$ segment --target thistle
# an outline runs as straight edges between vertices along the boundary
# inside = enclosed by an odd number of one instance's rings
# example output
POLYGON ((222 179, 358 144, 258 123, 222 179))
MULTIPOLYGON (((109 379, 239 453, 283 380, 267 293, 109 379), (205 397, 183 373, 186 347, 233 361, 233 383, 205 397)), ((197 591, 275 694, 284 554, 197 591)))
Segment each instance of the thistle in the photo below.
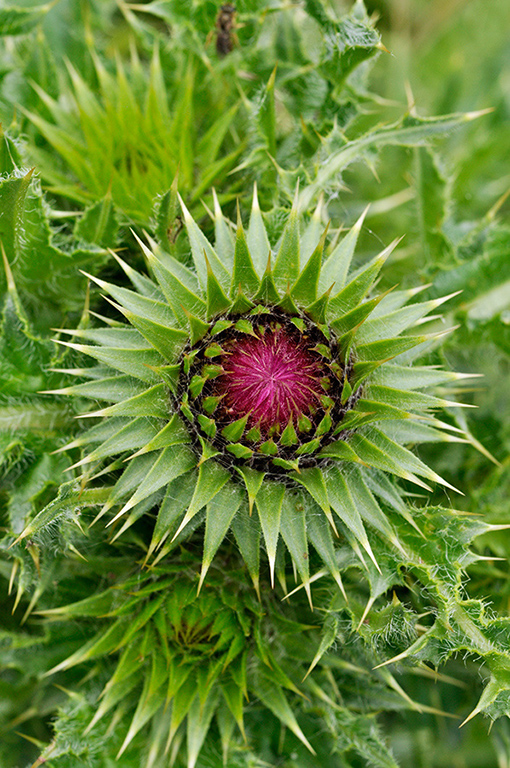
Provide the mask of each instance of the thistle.
MULTIPOLYGON (((156 766, 237 765, 235 754, 265 751, 277 748, 279 757, 291 753, 296 764, 309 764, 311 752, 317 764, 341 768, 345 752, 358 754, 380 768, 397 768, 373 720, 382 695, 397 708, 417 707, 387 670, 372 671, 373 659, 360 636, 347 638, 343 600, 332 583, 318 594, 318 614, 311 615, 303 594, 284 606, 274 592, 267 591, 257 600, 234 547, 225 547, 212 566, 204 590, 196 596, 198 561, 191 548, 182 548, 178 555, 153 568, 140 570, 120 547, 115 554, 111 547, 94 561, 116 572, 108 575, 108 586, 79 601, 41 611, 50 648, 53 638, 65 636, 73 651, 55 664, 45 672, 40 683, 48 686, 48 677, 69 694, 69 703, 60 709, 55 729, 56 737, 40 757, 59 766, 58 757, 65 754, 87 763, 93 754, 98 765, 123 764, 147 768, 156 766), (362 694, 351 678, 361 672, 366 677, 362 694), (218 755, 221 742, 223 762, 218 755)), ((385 616, 395 618, 406 609, 394 605, 387 608, 385 616)), ((60 575, 65 574, 70 561, 60 561, 60 575)))
POLYGON ((335 553, 335 538, 345 537, 363 564, 370 558, 378 568, 366 528, 371 526, 392 546, 402 550, 397 533, 384 511, 386 506, 414 522, 388 474, 429 490, 426 480, 453 488, 404 445, 423 441, 464 440, 459 429, 435 417, 434 410, 459 404, 421 390, 458 380, 462 375, 412 363, 441 333, 403 332, 428 320, 426 316, 450 297, 415 303, 416 290, 373 291, 383 263, 397 245, 396 241, 350 275, 351 262, 363 215, 341 241, 328 244, 319 206, 302 232, 297 197, 276 248, 270 244, 255 191, 247 233, 239 219, 234 239, 216 200, 214 248, 180 201, 191 247, 192 267, 179 262, 150 240, 148 246, 140 242, 151 277, 140 274, 114 254, 135 288, 131 291, 88 275, 107 295, 126 322, 104 318, 105 327, 61 331, 81 341, 60 342, 94 358, 99 365, 72 371, 91 380, 53 393, 105 400, 112 404, 84 415, 101 421, 61 450, 84 446, 88 453, 73 466, 84 468, 83 484, 113 468, 121 471, 96 519, 108 515, 116 539, 151 508, 159 510, 146 560, 155 564, 205 520, 205 536, 199 590, 224 536, 231 528, 255 586, 259 590, 260 540, 262 534, 274 585, 278 548, 284 544, 311 600, 308 549, 310 542, 343 590, 335 553))
MULTIPOLYGON (((184 550, 178 562, 126 577, 108 589, 76 603, 44 612, 50 621, 69 619, 80 621, 83 633, 91 635, 86 643, 47 673, 54 674, 91 660, 101 660, 109 675, 95 713, 88 723, 84 734, 94 731, 101 720, 113 718, 124 731, 116 759, 120 759, 149 720, 152 730, 149 749, 143 764, 146 768, 173 763, 186 733, 188 768, 193 768, 215 715, 225 742, 224 752, 232 740, 232 729, 237 726, 245 741, 244 704, 246 698, 267 708, 313 753, 313 749, 299 726, 287 699, 289 692, 300 693, 285 667, 290 653, 285 648, 286 639, 293 632, 300 634, 312 628, 282 615, 275 603, 267 598, 261 606, 240 571, 233 567, 213 570, 207 588, 197 598, 195 562, 184 550), (102 624, 95 635, 85 623, 94 617, 102 624)), ((302 665, 301 678, 307 667, 302 665)))

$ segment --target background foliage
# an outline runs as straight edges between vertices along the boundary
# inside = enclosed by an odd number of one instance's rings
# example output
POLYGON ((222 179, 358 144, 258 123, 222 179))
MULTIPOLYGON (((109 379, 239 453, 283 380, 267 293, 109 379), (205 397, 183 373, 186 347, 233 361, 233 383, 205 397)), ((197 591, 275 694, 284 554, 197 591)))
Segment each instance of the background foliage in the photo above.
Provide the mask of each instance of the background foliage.
MULTIPOLYGON (((140 572, 153 532, 140 521, 113 542, 99 523, 88 528, 106 497, 101 477, 84 485, 78 471, 63 472, 81 458, 80 401, 41 393, 70 385, 67 372, 86 365, 76 352, 56 347, 52 328, 86 327, 94 312, 111 319, 114 313, 78 269, 127 286, 127 279, 107 248, 115 248, 132 267, 145 271, 133 234, 150 233, 161 250, 187 264, 190 252, 176 197, 176 179, 186 203, 209 237, 219 225, 214 190, 228 218, 235 222, 237 197, 246 221, 255 180, 271 241, 279 239, 297 180, 306 217, 322 197, 320 216, 333 222, 329 233, 352 226, 369 204, 355 257, 360 266, 397 236, 407 235, 386 265, 380 288, 426 286, 420 300, 462 291, 447 304, 444 326, 458 329, 428 351, 428 362, 484 376, 462 387, 461 398, 478 407, 467 415, 454 409, 440 417, 468 434, 467 442, 432 443, 419 448, 420 457, 465 494, 413 495, 404 482, 402 490, 424 537, 391 510, 405 553, 397 555, 373 529, 370 540, 382 570, 360 569, 348 546, 336 554, 349 604, 312 554, 314 612, 310 613, 303 589, 281 602, 299 583, 282 562, 275 593, 262 573, 263 601, 258 603, 231 537, 213 563, 211 580, 239 571, 238 601, 229 609, 253 617, 245 651, 251 663, 242 740, 240 684, 217 696, 209 737, 193 728, 192 714, 176 737, 175 765, 187 765, 185 745, 203 743, 197 766, 396 766, 503 768, 510 765, 508 621, 509 479, 510 230, 508 226, 510 71, 506 36, 510 15, 507 1, 373 0, 362 4, 244 0, 237 4, 237 43, 223 59, 215 51, 216 2, 157 0, 137 6, 115 1, 64 0, 43 5, 28 1, 0 7, 0 212, 0 234, 7 263, 0 275, 2 306, 0 350, 0 600, 0 761, 3 766, 113 766, 140 699, 145 702, 144 721, 117 765, 160 765, 162 742, 150 697, 156 620, 138 628, 132 644, 146 671, 133 677, 132 698, 84 732, 96 712, 98 696, 115 671, 118 660, 107 646, 74 665, 63 663, 103 629, 106 612, 122 608, 97 602, 80 614, 80 600, 114 589, 140 572), (479 715, 458 730, 484 692, 480 708, 496 722, 479 715), (401 662, 373 669, 397 655, 401 662), (318 754, 310 754, 300 732, 318 754), (473 112, 493 108, 475 120, 473 112)), ((188 579, 200 570, 203 533, 200 528, 168 556, 167 567, 185 564, 188 579)))

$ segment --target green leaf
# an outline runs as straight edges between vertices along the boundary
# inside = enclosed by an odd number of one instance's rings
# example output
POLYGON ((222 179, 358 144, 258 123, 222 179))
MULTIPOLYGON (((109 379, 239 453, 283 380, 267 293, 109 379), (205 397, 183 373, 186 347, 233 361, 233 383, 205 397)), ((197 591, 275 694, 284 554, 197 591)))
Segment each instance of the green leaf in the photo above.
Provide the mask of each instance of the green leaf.
POLYGON ((154 231, 158 241, 167 252, 175 240, 176 234, 176 222, 178 215, 179 206, 178 202, 177 189, 178 176, 176 175, 171 187, 157 199, 155 211, 155 224, 154 231))
POLYGON ((196 484, 195 490, 188 509, 173 538, 174 540, 191 519, 204 507, 211 502, 227 482, 231 478, 229 472, 212 460, 200 464, 196 484))
POLYGON ((165 327, 172 328, 175 323, 175 316, 170 307, 162 302, 156 301, 131 290, 107 282, 84 272, 86 276, 106 291, 126 310, 132 313, 136 316, 159 324, 165 327))
POLYGON ((300 246, 299 219, 297 203, 297 191, 296 197, 283 232, 281 244, 276 258, 273 273, 275 282, 281 289, 285 290, 287 286, 295 282, 299 274, 300 260, 300 246))
POLYGON ((346 478, 340 469, 336 467, 331 467, 327 473, 326 480, 329 500, 332 507, 342 522, 354 535, 356 539, 366 551, 378 570, 380 570, 366 533, 362 520, 347 483, 346 478))
POLYGON ((166 261, 165 265, 149 251, 148 261, 151 269, 175 315, 179 321, 181 325, 187 326, 187 315, 183 308, 188 312, 199 316, 205 319, 206 313, 206 304, 196 291, 190 289, 172 270, 167 267, 170 257, 166 261))
POLYGON ((276 556, 276 552, 280 528, 280 521, 283 501, 285 493, 285 487, 282 483, 276 482, 268 482, 262 484, 256 496, 255 501, 266 546, 267 555, 269 561, 272 587, 274 587, 274 571, 276 556))
POLYGON ((277 67, 275 66, 264 90, 261 95, 260 102, 258 105, 257 116, 258 126, 267 143, 267 148, 271 156, 275 159, 277 150, 276 141, 276 126, 275 103, 275 97, 274 93, 275 85, 276 71, 277 67))
POLYGON ((252 259, 241 222, 239 219, 235 243, 234 261, 232 274, 231 295, 235 296, 239 288, 249 296, 254 295, 260 286, 260 281, 253 265, 252 259))
POLYGON ((168 739, 167 742, 167 748, 170 746, 179 726, 186 716, 189 711, 193 701, 197 693, 197 683, 194 675, 184 680, 173 696, 171 719, 168 739))
POLYGON ((140 349, 125 349, 91 346, 58 341, 59 344, 70 347, 90 356, 114 369, 151 384, 158 383, 158 376, 150 369, 162 365, 163 361, 160 354, 152 348, 140 349))
POLYGON ((385 337, 396 336, 409 327, 415 324, 422 318, 448 300, 456 295, 455 293, 438 299, 419 303, 404 307, 378 317, 373 317, 368 320, 360 330, 357 335, 358 343, 367 343, 385 337))
POLYGON ((139 455, 164 448, 173 445, 190 443, 191 439, 189 434, 176 413, 165 426, 151 438, 142 443, 143 447, 129 458, 132 459, 139 455))
POLYGON ((253 298, 254 302, 261 302, 267 305, 279 303, 280 299, 273 277, 270 260, 272 255, 269 253, 266 269, 262 277, 259 289, 253 298))
POLYGON ((299 199, 299 206, 301 210, 306 209, 315 195, 327 188, 331 180, 336 177, 355 160, 359 160, 367 150, 388 146, 425 146, 437 137, 447 135, 457 128, 471 121, 479 116, 481 113, 461 113, 429 118, 424 118, 408 115, 390 125, 375 128, 359 138, 349 142, 328 157, 328 162, 321 167, 312 183, 302 189, 299 199))
POLYGON ((347 599, 337 563, 335 549, 331 533, 331 527, 320 509, 309 496, 305 501, 307 537, 323 561, 338 585, 346 600, 347 599))
POLYGON ((113 651, 124 634, 126 627, 126 620, 121 618, 111 625, 107 631, 102 630, 78 650, 44 674, 48 676, 89 660, 103 656, 113 651))
POLYGON ((319 0, 306 0, 305 7, 307 13, 315 19, 324 31, 324 42, 326 50, 320 60, 320 68, 329 80, 338 86, 357 67, 362 63, 376 54, 380 45, 380 37, 376 30, 370 25, 368 17, 362 5, 363 17, 359 13, 360 5, 356 4, 352 12, 339 20, 330 17, 319 0))
POLYGON ((232 303, 227 296, 212 269, 206 256, 207 266, 207 317, 210 319, 223 312, 231 308, 232 303))
POLYGON ((262 276, 267 264, 267 260, 271 253, 271 248, 262 216, 259 205, 257 193, 257 187, 255 183, 254 187, 252 207, 247 237, 247 241, 253 263, 258 275, 262 276))
POLYGON ((192 256, 200 283, 204 289, 208 286, 209 275, 209 271, 207 267, 207 262, 221 286, 225 287, 229 285, 230 277, 226 268, 221 261, 209 242, 205 237, 191 216, 181 197, 179 199, 183 213, 192 251, 192 256))
POLYGON ((311 596, 309 580, 309 563, 306 528, 305 511, 304 505, 299 497, 291 498, 289 493, 283 501, 280 525, 281 534, 290 553, 292 560, 296 567, 306 589, 311 605, 311 596))
POLYGON ((161 453, 135 492, 121 509, 107 525, 110 525, 141 501, 148 497, 174 479, 180 475, 184 474, 190 470, 195 464, 195 456, 190 450, 180 446, 170 446, 162 450, 161 453))
POLYGON ((307 314, 318 324, 325 324, 329 306, 330 296, 333 286, 330 286, 330 288, 306 309, 307 314))
POLYGON ((0 8, 0 35, 2 36, 26 34, 42 21, 44 17, 56 4, 57 0, 40 5, 26 8, 16 6, 0 8))
POLYGON ((140 333, 162 356, 168 362, 175 363, 188 340, 188 333, 182 330, 164 325, 149 319, 137 315, 128 310, 123 309, 119 308, 132 325, 135 326, 140 333))
POLYGON ((234 241, 229 223, 223 214, 220 206, 216 192, 213 187, 214 214, 215 234, 215 247, 221 258, 227 265, 231 269, 233 265, 234 253, 234 241))
POLYGON ((111 193, 108 193, 104 198, 85 210, 82 217, 77 222, 74 232, 75 236, 89 243, 93 243, 100 246, 113 248, 116 245, 119 226, 115 208, 112 202, 111 193))
POLYGON ((355 273, 351 278, 350 282, 338 293, 331 298, 328 307, 328 314, 332 320, 336 319, 354 309, 365 297, 371 288, 384 263, 399 241, 395 240, 392 244, 385 249, 367 265, 355 273))
POLYGON ((107 501, 96 517, 94 521, 95 522, 110 509, 118 503, 140 485, 156 463, 158 456, 151 454, 141 456, 137 457, 130 461, 126 468, 117 481, 108 496, 107 501))
POLYGON ((395 530, 384 513, 364 481, 362 473, 355 467, 353 471, 346 476, 346 481, 355 505, 364 521, 380 533, 392 544, 402 552, 402 547, 395 530))
POLYGON ((217 704, 217 695, 211 693, 207 698, 204 704, 201 704, 199 696, 195 698, 188 712, 187 719, 187 726, 188 768, 194 768, 200 751, 204 742, 207 733, 217 704))
POLYGON ((302 270, 296 282, 291 289, 292 297, 298 302, 307 306, 314 303, 317 297, 317 290, 322 261, 322 257, 328 228, 326 228, 320 239, 318 244, 302 270))
POLYGON ((242 500, 242 492, 240 488, 232 483, 227 483, 217 494, 207 506, 203 558, 198 590, 200 590, 211 563, 229 528, 242 500))
POLYGON ((269 708, 278 719, 291 730, 313 755, 316 754, 303 733, 279 685, 268 675, 259 674, 253 684, 253 688, 257 696, 265 706, 269 708))
POLYGON ((301 237, 300 246, 301 254, 301 265, 304 267, 314 252, 324 230, 323 218, 324 214, 324 205, 322 195, 301 237))
POLYGON ((331 322, 330 326, 341 338, 342 347, 349 350, 354 336, 357 338, 361 328, 383 297, 383 294, 365 302, 331 322))
POLYGON ((144 447, 158 434, 158 428, 145 417, 137 417, 122 427, 114 434, 99 446, 72 467, 77 467, 92 462, 97 461, 108 456, 112 456, 118 454, 144 447))
POLYGON ((390 440, 381 432, 372 428, 370 433, 371 437, 375 436, 377 443, 360 434, 354 434, 350 440, 350 445, 362 461, 369 466, 394 474, 412 482, 417 485, 430 491, 430 487, 428 486, 416 476, 415 472, 431 479, 434 473, 408 450, 390 440))
POLYGON ((453 261, 453 246, 445 234, 443 226, 448 211, 449 197, 449 183, 446 175, 440 166, 438 157, 429 148, 419 147, 414 150, 414 168, 415 184, 417 191, 416 199, 419 231, 424 257, 427 264, 435 263, 443 269, 453 261))
POLYGON ((406 336, 379 340, 365 344, 356 345, 356 352, 360 362, 354 364, 355 381, 358 386, 360 384, 356 373, 361 370, 364 363, 372 362, 380 364, 400 355, 427 341, 434 337, 430 335, 424 335, 420 336, 406 336))
POLYGON ((334 521, 332 516, 324 474, 318 466, 301 470, 299 473, 292 473, 293 479, 305 488, 318 505, 320 506, 333 529, 337 533, 334 521))
POLYGON ((356 222, 351 228, 345 237, 334 248, 322 267, 319 279, 319 291, 326 291, 331 285, 335 286, 337 290, 342 289, 345 284, 360 232, 366 215, 368 211, 368 206, 356 222))
POLYGON ((247 508, 243 504, 235 517, 232 519, 232 529, 242 557, 246 565, 256 591, 260 600, 259 585, 260 557, 260 538, 261 532, 260 527, 254 518, 249 515, 247 508))
POLYGON ((157 384, 141 393, 95 412, 81 415, 81 418, 101 416, 101 417, 118 416, 168 418, 170 410, 167 391, 164 384, 157 384))
POLYGON ((195 472, 190 472, 181 475, 173 480, 169 481, 164 499, 160 507, 147 556, 147 560, 151 557, 154 551, 170 536, 172 536, 177 526, 177 522, 186 508, 189 506, 196 484, 196 476, 195 472))
POLYGON ((137 707, 122 745, 116 756, 116 761, 120 758, 129 745, 132 740, 140 730, 153 716, 156 712, 164 703, 166 696, 166 692, 160 688, 164 679, 163 675, 159 674, 159 685, 155 686, 156 690, 151 690, 154 686, 151 685, 152 681, 150 676, 145 677, 144 687, 137 707))
POLYGON ((326 619, 319 647, 307 671, 305 678, 309 675, 324 655, 337 640, 339 633, 339 622, 337 616, 328 616, 326 619))
POLYGON ((145 386, 132 377, 125 375, 120 375, 86 382, 76 385, 72 385, 61 389, 49 390, 45 391, 45 394, 70 395, 95 399, 100 399, 113 402, 119 402, 137 394, 141 394, 145 390, 145 386))
POLYGON ((247 489, 249 505, 249 513, 251 515, 255 499, 264 479, 264 473, 248 467, 243 467, 241 466, 236 468, 240 475, 242 476, 247 489))

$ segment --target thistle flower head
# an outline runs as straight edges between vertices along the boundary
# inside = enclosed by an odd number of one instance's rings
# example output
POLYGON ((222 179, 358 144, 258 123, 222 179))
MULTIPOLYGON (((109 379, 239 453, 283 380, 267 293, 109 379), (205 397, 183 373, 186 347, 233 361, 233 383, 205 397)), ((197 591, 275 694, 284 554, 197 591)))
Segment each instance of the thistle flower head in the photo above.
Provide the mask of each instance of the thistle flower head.
POLYGON ((234 336, 224 345, 220 360, 223 372, 218 379, 217 391, 224 399, 224 412, 232 420, 248 416, 248 424, 254 427, 260 426, 261 432, 265 435, 279 430, 280 425, 291 423, 298 426, 301 415, 310 415, 319 404, 323 388, 321 380, 325 373, 321 358, 304 341, 291 324, 276 321, 253 328, 253 338, 238 339, 234 336))
POLYGON ((113 404, 85 415, 103 420, 73 442, 73 446, 92 446, 77 466, 100 463, 117 454, 125 460, 114 465, 125 467, 98 516, 108 515, 117 537, 150 508, 160 509, 147 558, 156 562, 206 518, 201 584, 223 538, 231 528, 257 588, 259 583, 259 538, 263 536, 273 581, 277 548, 285 546, 308 592, 310 583, 308 548, 310 542, 341 586, 334 550, 334 536, 345 535, 363 562, 366 555, 378 568, 366 527, 399 548, 398 537, 384 510, 388 506, 411 520, 407 507, 385 477, 385 472, 428 489, 427 480, 450 486, 406 447, 405 443, 462 439, 457 429, 433 416, 435 409, 456 404, 421 390, 456 380, 457 374, 411 364, 435 334, 407 332, 449 297, 416 303, 414 290, 373 293, 380 269, 396 243, 350 274, 351 262, 363 216, 339 243, 327 245, 327 233, 322 231, 320 206, 304 229, 295 203, 278 244, 271 247, 255 192, 248 232, 238 223, 235 239, 217 203, 215 213, 216 243, 213 248, 182 203, 194 268, 182 264, 151 241, 141 244, 151 278, 141 275, 116 256, 134 286, 132 291, 90 276, 106 293, 127 322, 107 321, 107 327, 62 331, 92 343, 63 342, 96 359, 98 366, 77 371, 91 380, 58 392, 108 401, 113 404), (257 525, 248 520, 255 508, 257 525))

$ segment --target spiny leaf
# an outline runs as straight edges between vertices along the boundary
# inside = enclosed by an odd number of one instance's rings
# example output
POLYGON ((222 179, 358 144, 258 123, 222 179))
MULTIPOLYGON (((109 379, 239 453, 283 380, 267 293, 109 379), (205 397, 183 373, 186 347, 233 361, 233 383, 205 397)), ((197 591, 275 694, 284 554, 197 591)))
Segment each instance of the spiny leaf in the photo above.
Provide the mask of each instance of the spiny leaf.
POLYGON ((253 298, 255 302, 260 301, 269 304, 276 304, 280 301, 280 297, 275 285, 271 268, 271 253, 269 253, 266 269, 262 277, 259 289, 253 298))
POLYGON ((187 312, 198 315, 200 317, 206 317, 206 305, 202 298, 196 293, 187 287, 166 265, 161 262, 149 251, 149 264, 167 300, 171 306, 174 313, 181 325, 185 325, 187 320, 186 313, 183 308, 186 308, 187 312))
POLYGON ((254 519, 250 517, 246 508, 243 505, 233 519, 232 524, 232 528, 236 541, 253 583, 260 601, 259 582, 260 560, 260 527, 254 519))
POLYGON ((89 454, 69 468, 69 470, 80 466, 103 458, 139 448, 146 445, 156 436, 158 431, 156 426, 145 417, 139 417, 134 419, 124 426, 119 425, 118 431, 107 439, 89 454))
POLYGON ((317 297, 317 292, 320 270, 321 272, 322 257, 328 228, 327 226, 317 246, 302 270, 296 282, 291 289, 292 298, 304 305, 313 304, 317 297))
POLYGON ((231 308, 231 301, 229 300, 211 267, 211 266, 204 251, 204 256, 207 267, 207 317, 210 319, 219 314, 231 308))
POLYGON ((294 714, 285 697, 280 687, 267 675, 259 675, 254 685, 254 689, 258 697, 275 715, 278 719, 292 731, 313 755, 317 754, 310 745, 298 724, 294 714))
POLYGON ((255 501, 265 542, 270 568, 271 580, 271 584, 274 588, 274 572, 276 556, 276 551, 280 528, 280 520, 285 492, 285 486, 281 483, 270 483, 262 484, 256 496, 255 501))
POLYGON ((42 391, 41 394, 74 395, 96 399, 100 399, 113 402, 119 402, 142 392, 146 389, 142 384, 132 377, 125 375, 120 375, 91 381, 59 389, 42 391))
POLYGON ((319 171, 312 183, 302 189, 299 200, 299 206, 301 210, 306 209, 315 195, 320 191, 326 189, 331 179, 356 160, 366 151, 372 148, 386 146, 422 146, 428 144, 436 137, 447 134, 483 114, 482 112, 460 113, 429 118, 420 118, 416 116, 407 115, 393 124, 376 128, 357 139, 348 142, 336 152, 329 156, 328 161, 319 171))
POLYGON ((309 498, 304 500, 306 511, 306 521, 307 537, 323 561, 338 585, 346 601, 347 598, 337 563, 334 544, 331 533, 331 527, 319 507, 309 498))
POLYGON ((251 515, 255 498, 262 484, 264 477, 264 473, 253 469, 249 467, 243 467, 241 466, 236 469, 242 477, 247 489, 249 505, 249 513, 251 515))
POLYGON ((306 529, 305 511, 304 506, 299 499, 292 499, 288 495, 283 502, 280 527, 282 536, 291 555, 293 563, 294 563, 302 580, 309 599, 310 605, 312 604, 309 580, 309 562, 306 529))
POLYGON ((357 242, 368 208, 367 207, 347 234, 333 250, 323 265, 320 273, 319 282, 319 291, 326 291, 333 283, 337 290, 342 289, 345 283, 357 242))
POLYGON ((163 357, 167 362, 175 362, 188 339, 188 335, 185 331, 175 328, 166 326, 149 319, 136 315, 128 310, 123 309, 119 308, 125 316, 140 333, 163 357))
POLYGON ((175 324, 175 315, 168 305, 154 300, 128 289, 120 287, 102 280, 83 271, 83 274, 106 291, 125 309, 131 312, 135 315, 170 328, 175 324))
POLYGON ((371 318, 365 323, 363 328, 358 335, 359 341, 365 343, 376 340, 382 337, 397 336, 404 330, 412 325, 443 303, 449 300, 458 294, 454 293, 438 299, 411 305, 377 317, 371 318))
POLYGON ((396 240, 377 256, 366 266, 353 275, 349 283, 338 293, 331 298, 329 304, 328 313, 332 320, 347 313, 356 307, 366 295, 372 286, 384 263, 390 254, 398 244, 399 240, 396 240))
POLYGON ((194 768, 207 733, 214 713, 216 708, 216 696, 211 694, 207 698, 204 704, 201 704, 199 696, 197 696, 189 709, 187 717, 187 739, 188 757, 187 768, 194 768))
POLYGON ((76 344, 68 342, 58 341, 59 344, 70 347, 90 356, 114 369, 149 383, 157 383, 157 376, 150 368, 161 365, 163 361, 160 354, 151 348, 141 349, 133 349, 111 348, 76 344))
POLYGON ((207 262, 209 262, 211 270, 214 270, 214 274, 220 285, 226 287, 229 283, 229 276, 228 272, 209 242, 205 237, 191 216, 180 195, 179 200, 181 205, 190 242, 194 264, 201 284, 204 289, 208 284, 208 273, 207 262))
POLYGON ((215 247, 229 267, 231 268, 233 264, 234 254, 234 242, 231 229, 222 212, 214 187, 212 191, 214 204, 215 243, 215 247))
POLYGON ((301 237, 301 243, 300 241, 302 267, 304 267, 314 252, 317 244, 320 240, 325 227, 322 222, 324 209, 324 203, 322 195, 301 237))
POLYGON ((275 85, 276 71, 277 67, 275 65, 268 82, 262 94, 258 110, 257 120, 259 128, 266 140, 269 153, 274 159, 276 156, 276 127, 275 104, 275 97, 274 93, 275 85))
POLYGON ((315 501, 321 508, 326 516, 336 535, 338 535, 331 511, 325 479, 322 470, 318 467, 313 467, 302 470, 300 473, 293 473, 292 477, 307 490, 315 501))
POLYGON ((291 283, 297 279, 299 273, 300 259, 300 249, 299 220, 297 204, 297 190, 296 197, 283 232, 281 244, 275 262, 273 273, 276 284, 281 287, 285 287, 289 282, 291 283))
POLYGON ((326 479, 329 500, 332 507, 340 519, 344 524, 354 535, 361 545, 367 552, 377 569, 380 570, 369 542, 362 520, 344 476, 337 467, 332 467, 328 472, 326 479))
POLYGON ((260 286, 260 281, 254 268, 251 255, 248 246, 240 218, 239 219, 235 243, 234 261, 232 274, 231 295, 235 296, 240 285, 242 291, 249 295, 255 294, 260 286))
POLYGON ((108 407, 95 412, 81 415, 80 418, 102 416, 102 417, 115 416, 124 416, 137 417, 144 416, 160 418, 166 418, 168 415, 168 405, 165 384, 157 384, 141 393, 108 407))
POLYGON ((210 565, 231 524, 232 520, 240 506, 242 499, 242 494, 240 488, 234 484, 230 483, 223 487, 207 506, 203 559, 198 590, 200 590, 210 565))
POLYGON ((211 461, 206 461, 199 466, 195 490, 188 509, 172 540, 174 540, 191 519, 205 506, 214 499, 214 498, 230 478, 229 473, 218 464, 211 461))
MULTIPOLYGON (((112 524, 130 509, 178 476, 184 474, 194 466, 195 458, 190 450, 179 445, 177 446, 171 446, 163 449, 146 476, 135 492, 121 509, 107 525, 112 524)), ((135 463, 131 462, 130 466, 135 463)))
POLYGON ((266 256, 271 253, 271 249, 265 226, 262 218, 257 195, 257 187, 255 182, 254 186, 252 207, 247 237, 248 246, 253 259, 254 266, 259 276, 262 275, 266 266, 266 256))
POLYGON ((158 432, 151 439, 147 440, 143 443, 143 447, 129 458, 132 459, 139 455, 164 448, 171 445, 190 443, 191 439, 187 431, 178 416, 175 413, 167 424, 158 432))

